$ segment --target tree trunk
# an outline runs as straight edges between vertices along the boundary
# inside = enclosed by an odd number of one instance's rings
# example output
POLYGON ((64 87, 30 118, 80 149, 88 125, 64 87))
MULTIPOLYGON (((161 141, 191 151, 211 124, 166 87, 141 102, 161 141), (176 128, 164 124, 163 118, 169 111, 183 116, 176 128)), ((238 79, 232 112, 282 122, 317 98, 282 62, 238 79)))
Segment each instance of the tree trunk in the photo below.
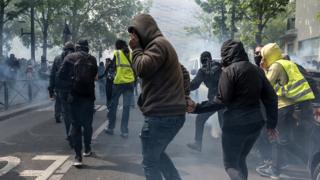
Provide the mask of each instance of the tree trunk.
POLYGON ((35 12, 34 7, 34 2, 31 7, 31 59, 34 63, 35 61, 35 23, 34 10, 35 12))
POLYGON ((261 12, 260 10, 257 15, 258 15, 258 23, 257 28, 258 30, 256 34, 255 33, 255 37, 256 45, 261 45, 262 43, 262 37, 263 27, 264 29, 263 24, 263 20, 264 12, 262 10, 263 9, 262 6, 261 8, 262 4, 260 4, 261 9, 261 12))
POLYGON ((43 33, 42 31, 43 35, 43 52, 42 54, 43 58, 47 59, 47 55, 48 41, 48 28, 49 26, 48 17, 45 17, 45 13, 43 11, 43 33))
POLYGON ((231 31, 230 33, 231 39, 234 39, 234 35, 236 31, 235 20, 236 22, 235 18, 236 12, 235 13, 236 9, 236 0, 233 0, 232 3, 231 22, 231 31))
POLYGON ((77 16, 79 16, 78 13, 77 6, 76 8, 76 3, 79 3, 76 1, 75 0, 72 8, 71 26, 72 40, 73 42, 74 40, 74 42, 78 40, 78 34, 79 28, 80 24, 79 26, 79 21, 77 16))
POLYGON ((0 62, 3 62, 4 61, 3 52, 3 37, 4 21, 4 15, 5 5, 3 1, 1 1, 0 4, 0 62))
POLYGON ((222 32, 221 37, 222 41, 223 41, 227 40, 229 35, 228 36, 228 32, 226 22, 227 20, 225 7, 223 3, 221 5, 221 29, 222 30, 221 34, 222 32))
POLYGON ((255 40, 256 38, 256 43, 257 45, 261 45, 262 43, 262 33, 263 29, 261 24, 258 24, 258 32, 256 33, 255 40))

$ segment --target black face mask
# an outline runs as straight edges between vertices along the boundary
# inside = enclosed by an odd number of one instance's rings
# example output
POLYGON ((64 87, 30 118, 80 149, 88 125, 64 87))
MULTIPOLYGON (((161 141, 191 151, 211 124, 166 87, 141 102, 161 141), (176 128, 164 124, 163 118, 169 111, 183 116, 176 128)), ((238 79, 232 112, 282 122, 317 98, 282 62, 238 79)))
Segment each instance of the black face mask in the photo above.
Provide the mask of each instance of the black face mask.
POLYGON ((260 51, 256 51, 254 55, 254 60, 256 65, 259 66, 260 66, 261 61, 262 59, 261 52, 260 51))
POLYGON ((260 65, 262 59, 262 56, 260 55, 255 55, 254 58, 255 63, 257 66, 261 66, 260 65))

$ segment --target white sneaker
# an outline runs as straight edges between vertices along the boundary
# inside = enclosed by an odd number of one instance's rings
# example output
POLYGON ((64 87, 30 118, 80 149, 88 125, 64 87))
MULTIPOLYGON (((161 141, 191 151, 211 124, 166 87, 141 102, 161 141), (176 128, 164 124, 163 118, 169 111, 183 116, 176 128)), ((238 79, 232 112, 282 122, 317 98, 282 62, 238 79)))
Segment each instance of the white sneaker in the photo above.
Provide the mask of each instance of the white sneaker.
POLYGON ((88 157, 92 155, 93 154, 92 151, 88 151, 90 152, 84 152, 83 155, 84 157, 88 157))
POLYGON ((78 167, 82 166, 83 164, 82 165, 82 160, 81 160, 77 158, 76 158, 73 163, 73 166, 78 167))

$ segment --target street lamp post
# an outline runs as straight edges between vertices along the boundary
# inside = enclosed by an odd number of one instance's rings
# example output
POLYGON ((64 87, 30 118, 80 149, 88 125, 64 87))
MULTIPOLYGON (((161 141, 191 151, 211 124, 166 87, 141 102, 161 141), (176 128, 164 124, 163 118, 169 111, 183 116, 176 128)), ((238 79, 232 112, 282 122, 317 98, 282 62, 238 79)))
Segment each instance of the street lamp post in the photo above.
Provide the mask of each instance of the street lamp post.
POLYGON ((35 29, 34 24, 35 26, 34 13, 34 4, 32 4, 30 12, 31 14, 31 59, 34 63, 35 61, 35 29))
POLYGON ((30 35, 31 47, 31 60, 34 64, 35 62, 35 29, 34 25, 35 27, 34 12, 34 5, 32 5, 30 10, 31 22, 30 20, 31 24, 30 32, 24 32, 23 28, 21 28, 21 36, 28 35, 30 35))
POLYGON ((63 38, 64 44, 70 40, 72 32, 71 34, 71 32, 68 23, 67 25, 67 21, 65 19, 65 24, 63 32, 63 38))

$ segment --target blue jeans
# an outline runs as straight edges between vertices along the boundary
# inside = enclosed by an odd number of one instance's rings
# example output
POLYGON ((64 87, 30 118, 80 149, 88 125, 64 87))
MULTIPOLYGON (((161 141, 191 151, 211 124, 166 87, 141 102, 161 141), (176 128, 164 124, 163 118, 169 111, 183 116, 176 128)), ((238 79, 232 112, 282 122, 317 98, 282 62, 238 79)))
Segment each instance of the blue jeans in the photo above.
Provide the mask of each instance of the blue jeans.
POLYGON ((121 133, 128 133, 128 126, 130 111, 130 106, 132 101, 133 95, 133 85, 129 84, 125 84, 127 85, 114 85, 112 91, 112 98, 111 103, 109 109, 108 116, 108 121, 109 119, 108 128, 109 130, 113 130, 115 128, 116 122, 116 117, 119 100, 120 96, 123 95, 123 109, 122 114, 121 129, 121 133))
POLYGON ((146 180, 162 180, 162 174, 166 180, 182 180, 178 172, 173 163, 169 157, 165 152, 166 149, 169 144, 174 138, 182 127, 185 121, 185 114, 180 116, 162 117, 146 117, 140 136, 142 144, 143 165, 146 178, 146 180))
POLYGON ((72 137, 74 145, 74 149, 77 157, 81 157, 82 145, 82 135, 83 137, 84 145, 85 149, 85 153, 91 151, 91 141, 93 130, 92 126, 94 110, 94 100, 91 99, 93 98, 75 98, 71 104, 72 115, 73 119, 72 120, 72 137))

